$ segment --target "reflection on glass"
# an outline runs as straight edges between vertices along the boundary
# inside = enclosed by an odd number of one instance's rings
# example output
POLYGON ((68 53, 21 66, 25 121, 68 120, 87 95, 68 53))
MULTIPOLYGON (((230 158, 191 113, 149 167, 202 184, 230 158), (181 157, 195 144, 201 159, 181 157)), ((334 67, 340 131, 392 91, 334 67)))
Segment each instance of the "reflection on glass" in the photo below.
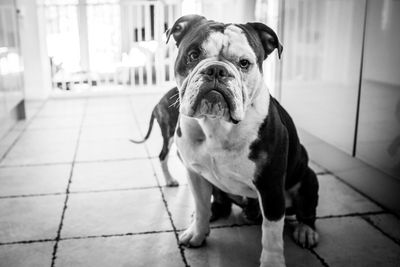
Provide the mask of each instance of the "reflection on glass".
POLYGON ((284 23, 282 85, 282 103, 287 108, 299 127, 329 143, 351 154, 353 149, 361 58, 362 38, 365 9, 365 1, 351 1, 339 0, 333 1, 323 0, 294 0, 285 2, 284 11, 284 23))
POLYGON ((399 74, 400 66, 400 55, 398 51, 400 46, 400 37, 399 33, 400 23, 400 18, 398 15, 400 11, 400 1, 385 0, 387 1, 369 1, 367 8, 366 33, 365 40, 363 72, 361 92, 359 126, 357 142, 356 156, 370 164, 382 170, 387 173, 400 179, 400 78, 399 74))
MULTIPOLYGON (((22 69, 20 53, 18 43, 18 38, 16 10, 12 0, 4 0, 0 2, 0 122, 7 116, 9 111, 13 109, 23 98, 22 85, 22 69)), ((0 128, 0 132, 5 129, 0 128)))

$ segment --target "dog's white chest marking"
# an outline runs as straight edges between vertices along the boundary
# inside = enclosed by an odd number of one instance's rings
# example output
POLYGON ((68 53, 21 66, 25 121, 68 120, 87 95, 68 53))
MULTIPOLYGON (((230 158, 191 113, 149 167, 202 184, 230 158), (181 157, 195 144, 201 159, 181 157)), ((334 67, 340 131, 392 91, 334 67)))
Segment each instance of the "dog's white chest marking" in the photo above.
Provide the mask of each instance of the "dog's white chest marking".
MULTIPOLYGON (((206 119, 196 120, 188 118, 182 118, 182 136, 181 140, 177 140, 177 144, 185 165, 189 168, 200 174, 206 179, 218 187, 225 191, 233 194, 251 197, 257 197, 252 180, 255 169, 255 164, 248 159, 249 150, 249 146, 251 142, 250 138, 246 138, 232 134, 227 134, 225 130, 220 124, 227 122, 210 119, 206 119), (202 138, 194 141, 189 135, 184 133, 191 134, 184 128, 193 126, 203 133, 202 138), (191 120, 190 122, 185 120, 191 120)), ((253 141, 257 136, 253 136, 253 141)), ((237 131, 233 128, 232 131, 237 131)))
POLYGON ((175 137, 176 143, 183 162, 187 167, 200 174, 207 180, 228 193, 250 197, 257 198, 257 194, 253 182, 253 178, 256 166, 254 162, 249 160, 248 156, 250 152, 250 145, 258 136, 258 130, 267 113, 268 101, 264 99, 260 99, 263 105, 262 111, 256 109, 255 105, 249 109, 244 120, 236 125, 222 120, 207 118, 197 119, 181 116, 180 121, 180 125, 182 133, 182 137, 175 137))

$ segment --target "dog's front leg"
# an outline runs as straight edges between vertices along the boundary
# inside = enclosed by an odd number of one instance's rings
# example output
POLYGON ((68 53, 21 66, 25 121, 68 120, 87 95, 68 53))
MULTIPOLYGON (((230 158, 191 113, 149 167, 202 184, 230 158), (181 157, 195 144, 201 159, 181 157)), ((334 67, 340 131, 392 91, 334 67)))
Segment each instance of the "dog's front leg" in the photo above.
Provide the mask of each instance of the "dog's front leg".
MULTIPOLYGON (((257 192, 263 219, 262 226, 262 251, 260 261, 260 267, 285 267, 284 249, 283 236, 285 205, 284 188, 285 174, 280 168, 276 169, 277 165, 270 165, 265 167, 259 174, 263 177, 257 176, 255 183, 257 190, 257 192), (270 174, 270 176, 263 176, 263 171, 270 174)), ((283 164, 285 164, 285 160, 282 160, 283 164)))
POLYGON ((201 246, 204 242, 210 230, 209 223, 210 218, 211 214, 211 203, 212 185, 205 179, 200 175, 188 169, 188 181, 192 194, 194 198, 195 208, 195 214, 192 222, 188 229, 187 229, 180 235, 179 239, 179 243, 187 246, 196 247, 201 246))
POLYGON ((266 179, 260 179, 255 183, 257 190, 258 197, 263 219, 262 226, 262 251, 260 261, 260 267, 282 267, 286 266, 285 263, 284 252, 283 233, 284 223, 285 203, 283 186, 284 176, 277 173, 272 172, 268 170, 272 175, 266 179))

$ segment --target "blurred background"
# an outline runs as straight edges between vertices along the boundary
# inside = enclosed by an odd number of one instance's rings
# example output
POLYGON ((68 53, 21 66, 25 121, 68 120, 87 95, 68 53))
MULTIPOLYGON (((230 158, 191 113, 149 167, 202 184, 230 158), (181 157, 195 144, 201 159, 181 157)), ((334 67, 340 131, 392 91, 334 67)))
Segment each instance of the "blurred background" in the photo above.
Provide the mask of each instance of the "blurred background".
POLYGON ((284 47, 282 59, 278 59, 274 52, 264 64, 265 79, 272 93, 288 110, 299 128, 302 139, 315 161, 338 175, 351 185, 392 210, 399 212, 400 154, 400 54, 397 50, 400 46, 400 1, 390 0, 377 1, 369 0, 285 0, 168 0, 162 1, 104 0, 0 0, 0 139, 15 125, 16 121, 25 118, 25 104, 31 101, 43 101, 49 98, 92 95, 97 94, 126 94, 165 91, 174 85, 173 68, 176 50, 174 43, 166 44, 164 33, 180 15, 192 13, 204 14, 207 18, 225 22, 244 23, 248 21, 259 21, 267 24, 277 32, 284 47))

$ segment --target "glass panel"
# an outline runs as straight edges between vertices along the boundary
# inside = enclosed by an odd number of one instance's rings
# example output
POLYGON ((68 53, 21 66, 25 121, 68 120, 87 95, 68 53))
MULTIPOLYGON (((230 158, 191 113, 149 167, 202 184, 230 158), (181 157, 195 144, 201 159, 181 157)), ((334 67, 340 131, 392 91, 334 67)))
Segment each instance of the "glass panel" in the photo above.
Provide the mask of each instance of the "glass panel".
POLYGON ((20 49, 18 43, 18 38, 16 10, 13 2, 8 0, 6 1, 2 0, 0 3, 0 106, 1 104, 0 113, 1 111, 0 120, 8 116, 8 112, 14 108, 23 98, 23 93, 22 72, 23 72, 20 53, 20 49))
POLYGON ((284 26, 282 74, 282 102, 292 116, 297 126, 327 142, 351 154, 353 149, 359 81, 365 7, 365 1, 327 0, 295 0, 285 1, 284 12, 284 26))
POLYGON ((356 156, 383 171, 400 179, 400 78, 399 74, 400 66, 400 54, 398 50, 400 46, 400 37, 399 33, 400 23, 400 1, 385 0, 387 1, 369 1, 367 7, 367 14, 362 83, 361 94, 359 124, 357 143, 356 156))

